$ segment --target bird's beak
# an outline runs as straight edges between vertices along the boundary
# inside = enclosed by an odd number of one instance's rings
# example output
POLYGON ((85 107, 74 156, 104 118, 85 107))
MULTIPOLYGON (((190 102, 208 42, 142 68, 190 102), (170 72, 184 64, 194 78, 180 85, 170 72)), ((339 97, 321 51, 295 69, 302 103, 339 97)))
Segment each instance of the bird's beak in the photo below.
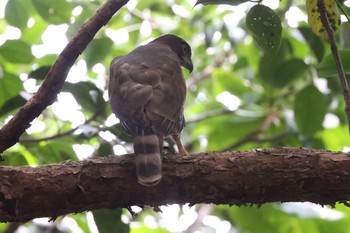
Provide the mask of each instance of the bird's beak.
POLYGON ((192 62, 190 58, 184 57, 183 58, 183 62, 182 66, 189 70, 190 74, 192 72, 194 67, 192 62))

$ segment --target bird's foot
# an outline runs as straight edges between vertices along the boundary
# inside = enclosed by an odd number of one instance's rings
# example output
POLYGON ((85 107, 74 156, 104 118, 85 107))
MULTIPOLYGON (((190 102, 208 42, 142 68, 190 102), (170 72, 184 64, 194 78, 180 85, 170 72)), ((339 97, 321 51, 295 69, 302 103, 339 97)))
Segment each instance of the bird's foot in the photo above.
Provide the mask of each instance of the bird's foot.
POLYGON ((172 135, 171 135, 175 142, 178 148, 179 152, 180 155, 183 156, 187 155, 188 153, 183 146, 180 139, 180 135, 178 134, 174 134, 172 135))

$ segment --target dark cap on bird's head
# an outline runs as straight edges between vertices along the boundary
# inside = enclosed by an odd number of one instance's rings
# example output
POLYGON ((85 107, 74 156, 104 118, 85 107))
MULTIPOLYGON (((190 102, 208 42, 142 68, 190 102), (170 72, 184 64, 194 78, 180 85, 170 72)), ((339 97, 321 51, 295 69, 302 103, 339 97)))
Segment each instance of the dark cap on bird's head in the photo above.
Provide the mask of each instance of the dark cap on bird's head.
POLYGON ((192 52, 191 54, 191 49, 188 43, 183 39, 175 35, 171 34, 166 34, 152 41, 151 43, 154 42, 160 43, 168 46, 178 55, 181 61, 181 65, 186 68, 191 72, 193 71, 193 64, 191 58, 192 52))

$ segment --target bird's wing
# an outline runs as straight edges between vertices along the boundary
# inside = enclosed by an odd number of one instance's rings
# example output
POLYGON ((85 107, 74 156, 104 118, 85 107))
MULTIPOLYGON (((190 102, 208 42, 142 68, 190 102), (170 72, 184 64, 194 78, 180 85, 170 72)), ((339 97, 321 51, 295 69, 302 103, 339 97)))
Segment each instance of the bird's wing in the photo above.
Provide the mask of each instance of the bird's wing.
POLYGON ((156 52, 151 51, 145 56, 143 49, 143 53, 135 53, 120 57, 115 58, 111 63, 109 93, 113 111, 121 121, 124 128, 129 134, 134 135, 140 134, 139 129, 149 128, 156 134, 163 137, 171 134, 180 132, 184 125, 183 108, 186 92, 186 88, 181 69, 177 61, 171 53, 165 56, 163 52, 158 58, 156 52))
POLYGON ((146 112, 148 120, 149 118, 152 122, 152 130, 159 135, 164 137, 175 133, 179 133, 184 126, 183 107, 185 99, 186 93, 186 88, 184 80, 182 74, 181 68, 175 64, 170 63, 163 64, 160 74, 161 80, 157 86, 153 91, 152 97, 149 101, 147 105, 147 110, 146 112))
POLYGON ((132 64, 132 62, 128 61, 127 56, 122 56, 114 59, 111 64, 110 72, 109 93, 112 109, 115 114, 121 121, 122 125, 127 132, 132 135, 136 135, 137 133, 138 127, 142 126, 143 120, 143 111, 144 107, 151 97, 153 92, 152 84, 156 81, 154 76, 146 73, 142 74, 143 66, 132 64))

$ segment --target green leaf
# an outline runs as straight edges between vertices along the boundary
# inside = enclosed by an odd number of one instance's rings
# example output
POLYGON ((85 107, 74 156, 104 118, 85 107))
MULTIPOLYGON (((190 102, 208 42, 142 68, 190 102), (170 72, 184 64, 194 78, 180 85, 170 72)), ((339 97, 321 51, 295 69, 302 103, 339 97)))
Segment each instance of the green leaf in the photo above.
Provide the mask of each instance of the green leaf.
POLYGON ((214 118, 210 118, 196 123, 196 127, 192 130, 191 128, 192 136, 195 138, 201 135, 205 135, 208 140, 208 144, 206 150, 220 151, 225 150, 247 135, 260 127, 263 121, 263 117, 255 113, 246 113, 249 111, 236 111, 235 114, 230 114, 218 116, 214 118))
POLYGON ((70 138, 65 137, 67 138, 61 138, 46 142, 41 143, 38 147, 38 144, 35 149, 37 151, 39 162, 40 160, 42 164, 49 164, 61 162, 61 161, 69 159, 73 160, 77 160, 77 156, 72 147, 72 144, 75 142, 70 138))
POLYGON ((18 95, 19 93, 23 88, 21 80, 15 75, 11 74, 5 73, 3 78, 0 77, 0 105, 1 109, 0 111, 2 111, 3 105, 6 101, 18 95))
POLYGON ((43 66, 33 71, 29 74, 29 78, 33 78, 37 80, 44 80, 47 74, 51 68, 51 66, 43 66))
POLYGON ((24 105, 27 101, 28 100, 24 99, 21 95, 16 95, 16 96, 12 98, 7 100, 2 106, 0 104, 0 116, 2 116, 9 113, 14 110, 24 105))
POLYGON ((115 210, 107 209, 100 209, 98 210, 94 210, 93 212, 93 216, 98 229, 100 233, 110 233, 115 232, 122 233, 126 233, 130 232, 130 228, 128 224, 126 224, 121 221, 122 209, 113 209, 115 210))
POLYGON ((314 85, 309 85, 300 91, 296 96, 294 104, 294 116, 296 124, 299 129, 303 134, 308 135, 313 135, 317 131, 322 128, 322 124, 327 110, 327 102, 325 97, 314 85))
POLYGON ((68 2, 64 0, 56 0, 52 1, 44 0, 32 0, 33 3, 40 16, 45 20, 50 23, 55 24, 69 23, 71 15, 72 9, 72 5, 68 2))
POLYGON ((291 59, 283 62, 274 70, 274 72, 272 78, 272 86, 281 88, 284 87, 289 84, 296 79, 297 79, 303 76, 303 74, 307 71, 308 67, 302 60, 294 58, 291 59))
POLYGON ((344 145, 348 145, 349 143, 349 138, 347 137, 339 137, 339 135, 346 135, 348 134, 348 130, 347 126, 343 125, 341 125, 335 128, 330 128, 323 130, 320 134, 326 146, 325 148, 326 148, 333 151, 340 151, 344 149, 344 145))
POLYGON ((7 21, 9 24, 18 28, 23 29, 27 27, 27 23, 29 18, 26 1, 20 0, 9 0, 6 5, 5 10, 5 17, 7 21))
POLYGON ((238 5, 245 2, 247 2, 250 0, 198 0, 195 5, 201 4, 206 5, 212 5, 223 4, 234 5, 238 5))
POLYGON ((303 76, 303 74, 307 71, 308 67, 303 60, 295 58, 290 58, 285 61, 286 57, 290 57, 290 52, 287 43, 282 43, 278 53, 274 56, 265 55, 261 57, 259 65, 259 75, 262 80, 266 83, 273 87, 278 88, 282 88, 293 82, 295 80, 303 76))
POLYGON ((250 88, 245 85, 244 86, 243 80, 239 79, 234 72, 230 71, 225 71, 221 69, 215 69, 213 73, 212 72, 213 82, 213 92, 214 96, 224 91, 228 91, 238 96, 240 96, 248 92, 250 88))
POLYGON ((42 44, 42 36, 48 26, 47 22, 41 18, 37 15, 36 16, 34 19, 36 23, 29 28, 28 27, 22 30, 21 33, 22 31, 21 39, 26 42, 32 45, 35 44, 42 44))
POLYGON ((266 6, 262 5, 254 5, 250 10, 247 15, 246 20, 246 25, 248 29, 251 33, 254 39, 257 43, 267 54, 274 55, 278 50, 280 45, 281 39, 281 35, 282 31, 281 22, 279 17, 273 10, 266 6))
MULTIPOLYGON (((224 206, 220 206, 217 210, 220 215, 229 221, 234 223, 239 229, 243 229, 247 232, 256 233, 261 232, 288 232, 287 229, 285 231, 285 224, 289 224, 289 216, 284 212, 273 207, 272 204, 265 204, 258 208, 255 206, 243 206, 239 207, 235 206, 228 208, 224 206), (251 224, 253 220, 254 224, 251 224)), ((289 232, 294 232, 292 230, 289 232)), ((294 228, 295 230, 298 228, 294 228)), ((300 231, 295 231, 296 232, 300 231)))
POLYGON ((132 142, 133 140, 131 136, 127 134, 123 128, 122 128, 120 123, 115 125, 114 125, 108 128, 108 129, 113 135, 117 136, 120 140, 128 142, 132 142))
POLYGON ((316 36, 311 30, 310 27, 303 26, 298 28, 299 30, 302 34, 305 40, 316 56, 317 59, 320 63, 323 58, 325 51, 323 43, 320 37, 316 36))
MULTIPOLYGON (((319 76, 326 77, 338 77, 338 73, 335 64, 334 59, 332 54, 331 53, 326 55, 320 64, 318 70, 319 76)), ((339 50, 339 52, 342 63, 344 70, 347 75, 350 75, 350 50, 339 50)))
POLYGON ((113 45, 113 41, 111 39, 107 38, 101 38, 99 39, 94 39, 88 46, 84 53, 84 55, 88 68, 90 68, 97 63, 102 62, 104 59, 110 52, 113 45))
POLYGON ((100 157, 107 157, 114 154, 113 147, 114 146, 110 143, 106 142, 101 142, 99 147, 97 151, 98 153, 96 154, 100 157))
POLYGON ((62 91, 71 93, 79 104, 80 105, 85 109, 83 110, 87 110, 91 112, 96 112, 98 106, 101 106, 102 103, 104 103, 101 90, 97 88, 94 84, 90 82, 86 82, 72 83, 66 82, 63 86, 62 91))
POLYGON ((12 63, 15 63, 26 64, 30 63, 33 59, 34 58, 31 52, 31 47, 26 43, 21 40, 9 40, 4 43, 4 44, 0 46, 0 56, 1 56, 8 61, 12 63))
POLYGON ((28 165, 28 163, 24 156, 25 155, 23 155, 19 153, 9 152, 11 153, 7 153, 3 156, 4 162, 1 163, 1 165, 12 166, 19 166, 28 165))

